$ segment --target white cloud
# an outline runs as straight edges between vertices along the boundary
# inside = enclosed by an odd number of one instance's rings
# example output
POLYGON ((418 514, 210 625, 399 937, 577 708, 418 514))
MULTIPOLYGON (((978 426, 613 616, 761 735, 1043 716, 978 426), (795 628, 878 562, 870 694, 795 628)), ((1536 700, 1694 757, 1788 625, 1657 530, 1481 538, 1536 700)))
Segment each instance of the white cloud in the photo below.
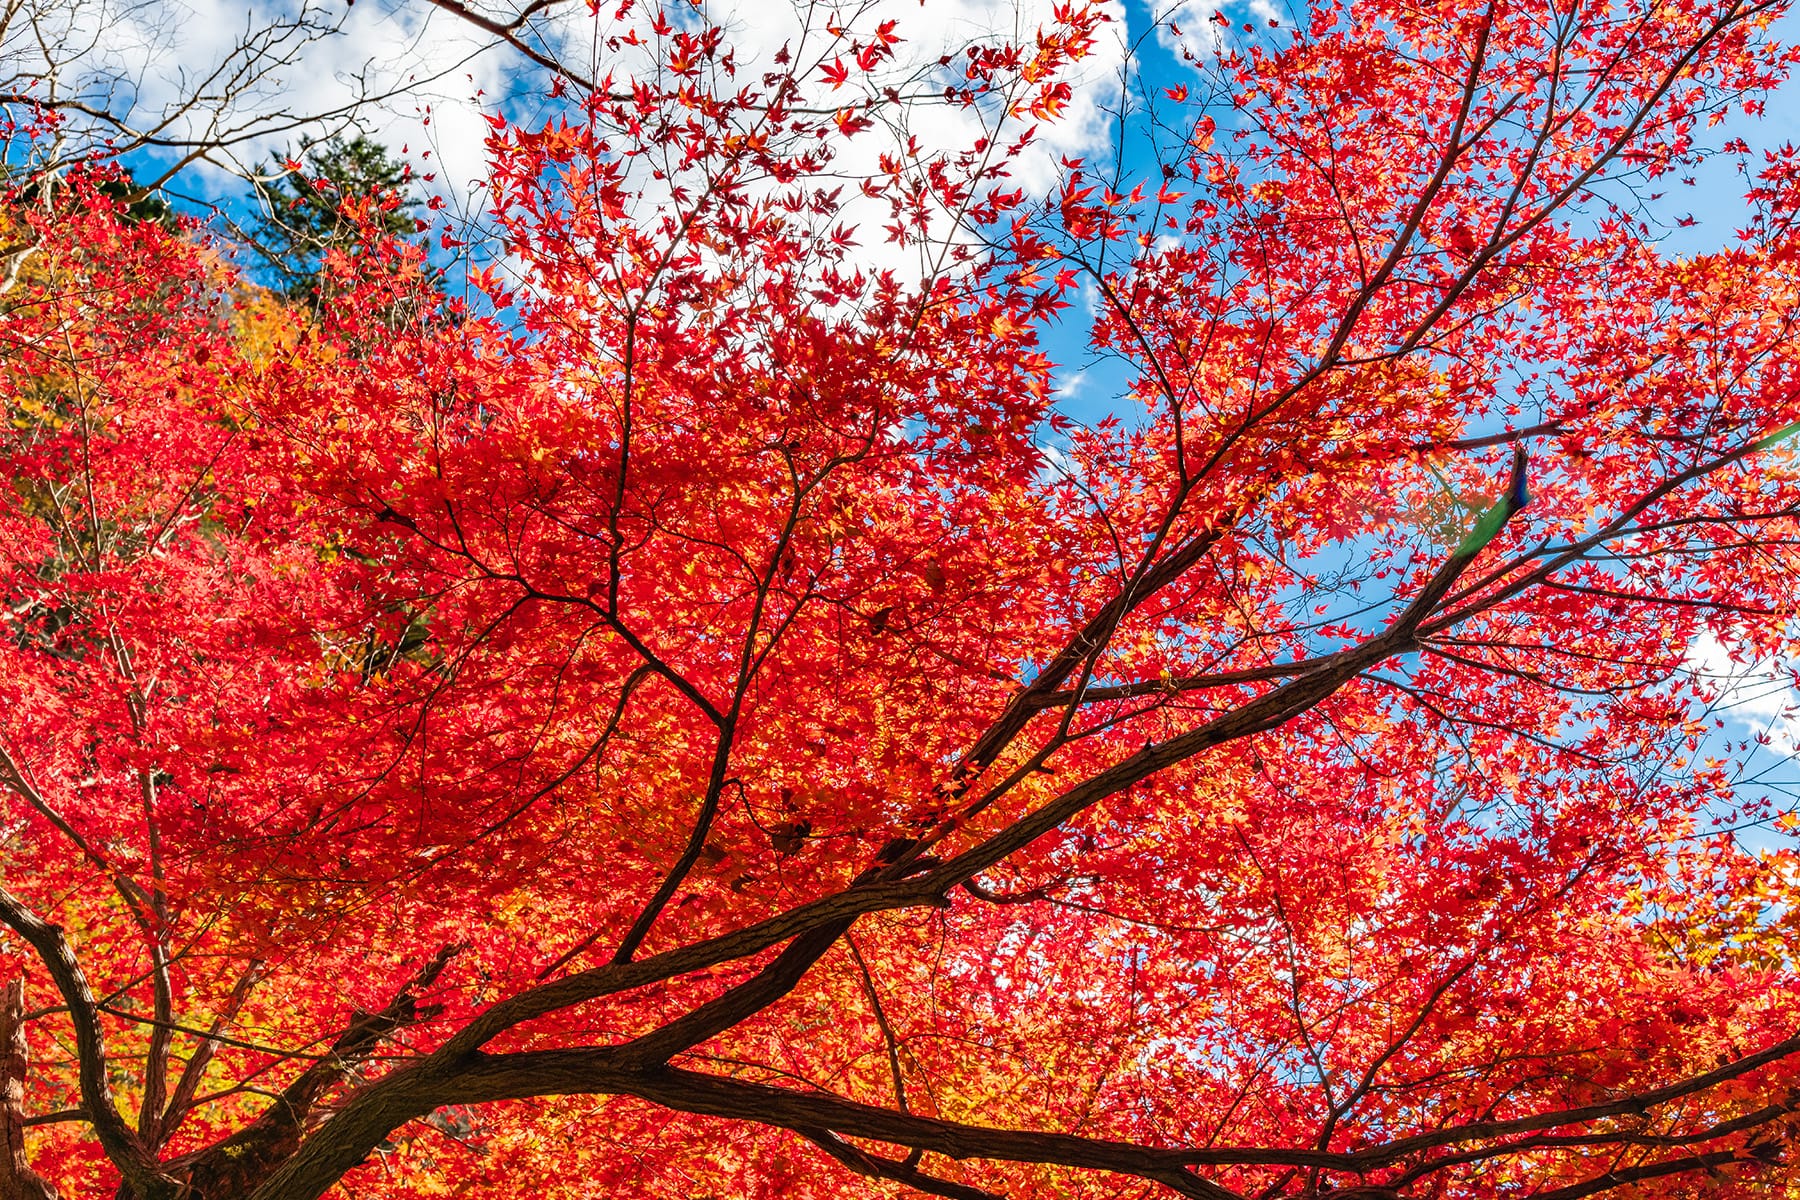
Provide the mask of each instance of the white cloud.
MULTIPOLYGON (((544 112, 521 82, 543 78, 524 58, 468 23, 419 0, 33 0, 52 45, 62 49, 49 59, 21 20, 0 32, 0 77, 41 78, 36 93, 82 94, 143 130, 155 128, 175 140, 221 135, 236 139, 226 158, 240 168, 275 157, 305 132, 290 118, 323 115, 314 135, 353 109, 366 130, 396 148, 433 149, 448 191, 457 191, 483 175, 486 111, 499 109, 528 122, 544 112)), ((827 19, 843 19, 864 30, 892 18, 903 40, 877 83, 923 81, 938 70, 938 59, 976 42, 1015 38, 1029 45, 1037 28, 1050 23, 1056 0, 879 0, 834 14, 828 6, 725 0, 704 6, 704 19, 726 27, 745 82, 754 84, 784 44, 823 47, 827 19)), ((1104 150, 1108 137, 1107 108, 1116 94, 1125 38, 1123 4, 1110 0, 1112 23, 1081 70, 1064 118, 1044 126, 1037 147, 1016 165, 1015 178, 1033 192, 1050 187, 1057 175, 1057 157, 1104 150)), ((534 38, 594 76, 643 66, 605 38, 624 29, 609 6, 564 3, 547 9, 528 26, 534 38)), ((909 109, 905 131, 928 146, 963 145, 980 135, 981 113, 941 103, 922 103, 909 109)), ((809 98, 827 105, 847 103, 851 89, 809 98)), ((874 162, 879 138, 867 137, 854 151, 874 162)), ((482 9, 507 20, 511 4, 482 9)), ((624 20, 642 25, 645 9, 624 20)))
POLYGON ((1073 400, 1081 394, 1088 381, 1088 372, 1082 368, 1060 373, 1052 395, 1059 401, 1073 400))
MULTIPOLYGON (((141 130, 156 127, 173 139, 233 138, 229 150, 187 167, 187 195, 227 195, 236 187, 227 174, 278 161, 305 134, 315 137, 343 130, 346 119, 408 158, 455 214, 479 220, 492 112, 529 127, 559 111, 543 94, 546 72, 474 26, 421 0, 31 0, 57 21, 65 61, 49 64, 26 39, 0 35, 0 75, 53 75, 63 89, 78 89, 141 130)), ((1052 24, 1057 0, 871 0, 836 8, 803 0, 703 0, 687 21, 725 28, 742 84, 755 87, 786 46, 795 65, 849 55, 851 41, 891 19, 900 38, 893 59, 835 89, 815 76, 797 103, 830 110, 894 89, 918 100, 885 112, 889 121, 839 145, 831 169, 847 178, 844 207, 828 220, 858 228, 858 267, 916 277, 942 268, 945 242, 968 239, 940 213, 929 245, 899 246, 885 240, 886 202, 861 199, 853 180, 874 175, 884 152, 916 163, 970 146, 984 136, 1003 146, 1032 121, 1015 117, 997 138, 994 107, 956 105, 940 98, 946 79, 960 71, 967 46, 1010 41, 1030 47, 1038 29, 1052 24), (836 47, 826 25, 839 20, 851 31, 836 47), (907 140, 915 138, 921 155, 905 159, 907 140)), ((1063 158, 1105 156, 1128 56, 1124 0, 1102 0, 1108 15, 1088 56, 1067 77, 1073 88, 1059 119, 1042 123, 1031 147, 1007 164, 1011 182, 1033 195, 1047 194, 1063 176, 1063 158)), ((648 47, 635 51, 611 38, 634 26, 644 36, 654 6, 641 6, 620 17, 615 6, 568 1, 545 8, 526 26, 532 42, 589 79, 612 76, 617 88, 652 64, 648 47)), ((463 1, 504 23, 519 6, 514 0, 463 1)), ((644 178, 645 207, 656 208, 663 185, 644 178)), ((166 166, 185 152, 174 146, 149 153, 166 166)))
POLYGON ((1713 698, 1713 709, 1742 724, 1753 733, 1768 736, 1770 748, 1784 755, 1800 755, 1800 691, 1795 690, 1793 669, 1774 657, 1760 661, 1734 660, 1732 650, 1710 632, 1701 634, 1690 644, 1686 658, 1689 670, 1707 687, 1713 698))
POLYGON ((441 147, 450 178, 464 183, 481 175, 483 127, 474 93, 503 86, 510 67, 477 30, 421 4, 348 4, 318 0, 27 0, 27 6, 0 30, 0 79, 14 93, 53 103, 81 102, 111 119, 89 119, 66 109, 62 154, 78 154, 102 135, 130 149, 139 137, 148 163, 167 166, 182 161, 193 143, 210 142, 221 147, 187 170, 198 173, 200 189, 219 188, 222 172, 241 172, 278 157, 306 135, 321 136, 342 131, 353 116, 362 129, 397 147, 410 143, 415 160, 430 141, 441 147), (426 105, 435 111, 430 126, 423 123, 426 105))

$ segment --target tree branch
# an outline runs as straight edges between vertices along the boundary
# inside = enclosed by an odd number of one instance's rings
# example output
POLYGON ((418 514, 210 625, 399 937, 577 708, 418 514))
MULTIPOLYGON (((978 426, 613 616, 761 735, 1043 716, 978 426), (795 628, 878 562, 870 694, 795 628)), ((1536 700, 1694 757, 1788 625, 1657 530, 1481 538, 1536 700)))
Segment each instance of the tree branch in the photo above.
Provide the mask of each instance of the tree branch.
POLYGON ((59 927, 42 920, 12 893, 0 888, 0 919, 33 947, 60 992, 74 1028, 83 1106, 105 1153, 143 1200, 173 1200, 177 1188, 122 1118, 113 1099, 108 1078, 108 1059, 98 1019, 97 1003, 78 960, 59 927))

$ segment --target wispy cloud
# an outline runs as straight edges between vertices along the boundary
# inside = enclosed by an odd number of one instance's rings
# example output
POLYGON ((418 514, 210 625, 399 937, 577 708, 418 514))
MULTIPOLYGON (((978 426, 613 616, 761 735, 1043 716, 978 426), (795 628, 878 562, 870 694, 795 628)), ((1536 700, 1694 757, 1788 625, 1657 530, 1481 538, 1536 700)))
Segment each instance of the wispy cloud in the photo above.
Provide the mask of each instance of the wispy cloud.
MULTIPOLYGON (((283 154, 304 133, 329 133, 353 114, 359 128, 419 161, 428 150, 444 193, 464 191, 485 173, 486 114, 497 111, 527 122, 545 116, 544 71, 464 20, 417 0, 364 0, 362 4, 279 0, 35 0, 44 11, 59 61, 47 62, 33 40, 12 31, 0 40, 0 68, 20 78, 50 75, 65 93, 78 90, 139 128, 157 128, 169 140, 228 136, 233 142, 214 162, 238 170, 283 154), (305 127, 295 119, 316 116, 324 120, 305 127)), ((895 19, 902 41, 885 77, 921 81, 941 71, 939 60, 973 43, 1006 38, 1030 42, 1036 30, 1052 21, 1056 0, 883 0, 860 11, 858 24, 895 19)), ((1083 66, 1064 117, 1043 127, 1034 149, 1014 165, 1014 179, 1032 192, 1049 188, 1057 177, 1059 157, 1103 150, 1124 54, 1125 6, 1111 0, 1112 32, 1083 66)), ((743 80, 754 81, 813 22, 812 39, 823 40, 824 8, 756 0, 707 4, 699 16, 727 28, 743 80)), ((526 29, 532 41, 582 72, 628 74, 645 62, 606 40, 623 29, 610 7, 568 3, 545 8, 526 29)), ((910 107, 895 136, 916 137, 926 146, 966 145, 980 135, 981 112, 940 102, 910 107)), ((870 136, 852 152, 873 161, 887 146, 870 136)), ((817 98, 826 103, 848 102, 846 95, 817 98)), ((171 161, 183 151, 153 151, 171 161)))

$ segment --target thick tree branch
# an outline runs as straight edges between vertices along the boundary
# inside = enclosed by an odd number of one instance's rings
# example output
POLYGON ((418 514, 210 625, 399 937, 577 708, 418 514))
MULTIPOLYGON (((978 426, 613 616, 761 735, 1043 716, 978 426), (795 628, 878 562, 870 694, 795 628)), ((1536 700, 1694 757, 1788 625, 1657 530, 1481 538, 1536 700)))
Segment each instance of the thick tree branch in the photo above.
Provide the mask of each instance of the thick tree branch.
POLYGON ((74 1028, 83 1106, 106 1154, 142 1200, 172 1200, 177 1189, 123 1119, 112 1096, 105 1042, 99 1023, 97 1003, 81 967, 60 927, 43 921, 12 893, 0 888, 0 919, 33 947, 59 990, 74 1028))
POLYGON ((897 1181, 925 1194, 945 1197, 949 1200, 1006 1200, 1001 1195, 968 1185, 953 1182, 929 1175, 903 1160, 891 1159, 865 1152, 839 1138, 829 1130, 802 1131, 805 1137, 827 1154, 853 1171, 871 1178, 897 1181))
POLYGON ((333 1044, 330 1055, 309 1065, 256 1120, 225 1139, 172 1163, 196 1195, 207 1197, 236 1197, 250 1194, 296 1152, 317 1104, 326 1094, 356 1072, 382 1042, 398 1030, 432 1014, 437 1010, 419 1006, 419 996, 431 987, 460 947, 446 944, 410 979, 378 1013, 357 1012, 333 1044))

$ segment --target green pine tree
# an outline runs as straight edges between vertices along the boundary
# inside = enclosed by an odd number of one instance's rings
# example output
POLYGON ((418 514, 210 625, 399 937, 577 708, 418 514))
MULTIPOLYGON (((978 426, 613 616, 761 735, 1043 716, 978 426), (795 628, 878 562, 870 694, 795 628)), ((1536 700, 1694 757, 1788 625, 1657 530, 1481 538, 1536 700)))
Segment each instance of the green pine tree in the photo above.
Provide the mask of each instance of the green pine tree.
POLYGON ((414 178, 408 165, 396 160, 382 144, 360 134, 354 137, 303 143, 292 157, 301 163, 300 169, 281 174, 264 187, 264 215, 249 232, 251 245, 267 264, 271 285, 295 301, 317 305, 324 299, 323 262, 329 250, 349 246, 361 233, 347 213, 347 202, 362 197, 397 196, 402 203, 376 214, 377 231, 403 238, 415 236, 420 201, 410 194, 414 178))

